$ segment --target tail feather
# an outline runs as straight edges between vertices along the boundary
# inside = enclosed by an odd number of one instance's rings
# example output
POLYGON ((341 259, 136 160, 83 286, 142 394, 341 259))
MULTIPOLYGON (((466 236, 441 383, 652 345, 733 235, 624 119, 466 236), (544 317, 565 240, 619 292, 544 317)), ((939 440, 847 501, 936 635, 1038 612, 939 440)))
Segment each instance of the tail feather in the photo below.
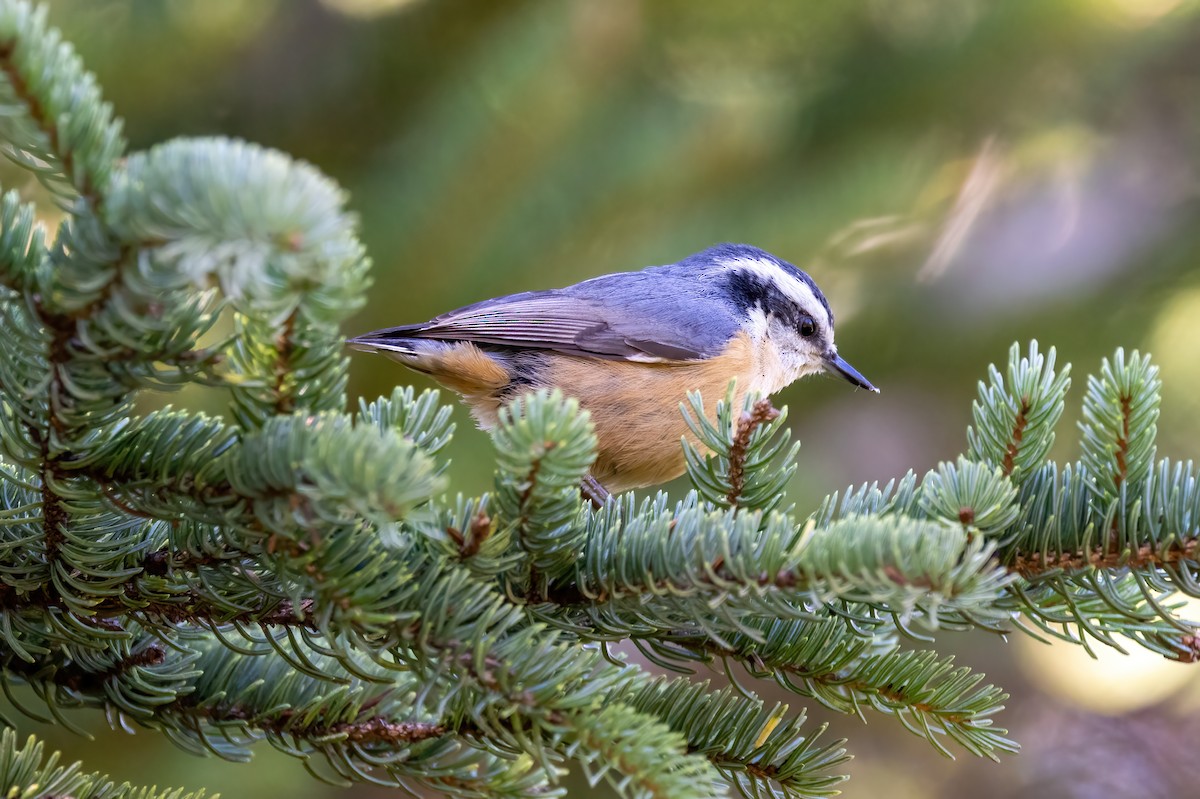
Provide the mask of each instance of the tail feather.
POLYGON ((347 345, 353 349, 364 352, 395 353, 416 355, 422 351, 429 349, 428 345, 442 343, 430 340, 421 340, 385 335, 382 331, 359 336, 347 340, 347 345))
POLYGON ((346 344, 359 351, 380 353, 409 368, 429 375, 439 383, 462 396, 482 426, 489 429, 495 422, 495 416, 503 392, 509 387, 513 376, 507 359, 488 352, 469 342, 450 342, 433 339, 412 338, 394 334, 397 329, 366 334, 349 340, 346 344))
POLYGON ((436 376, 439 371, 438 365, 446 353, 453 345, 446 342, 428 339, 416 339, 389 335, 391 331, 379 331, 349 339, 346 344, 351 348, 358 351, 382 354, 412 369, 436 376))

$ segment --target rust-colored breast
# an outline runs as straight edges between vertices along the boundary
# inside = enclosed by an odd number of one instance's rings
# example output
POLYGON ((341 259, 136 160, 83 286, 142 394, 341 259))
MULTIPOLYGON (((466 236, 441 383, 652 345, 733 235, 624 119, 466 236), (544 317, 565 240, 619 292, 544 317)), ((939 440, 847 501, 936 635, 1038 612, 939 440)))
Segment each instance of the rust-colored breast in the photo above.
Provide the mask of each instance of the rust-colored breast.
POLYGON ((598 457, 591 473, 612 492, 664 482, 682 474, 685 468, 680 438, 690 434, 679 407, 691 390, 701 390, 710 419, 715 413, 716 400, 723 398, 731 379, 738 378, 736 402, 740 405, 747 390, 772 391, 778 388, 777 366, 770 356, 771 349, 757 345, 745 334, 737 335, 722 354, 705 360, 671 363, 647 363, 584 357, 547 352, 526 354, 535 358, 538 366, 525 375, 521 388, 514 388, 508 361, 493 357, 472 343, 458 343, 403 360, 410 366, 427 372, 443 385, 461 395, 483 429, 495 427, 499 407, 519 389, 556 388, 577 399, 591 414, 598 440, 598 457))
POLYGON ((664 482, 682 474, 685 468, 680 438, 685 435, 691 436, 679 407, 691 390, 701 390, 710 417, 714 412, 716 400, 723 398, 731 378, 738 377, 739 397, 749 386, 754 360, 750 341, 744 335, 734 339, 724 353, 706 360, 673 364, 653 364, 559 356, 551 360, 542 381, 545 385, 559 387, 591 412, 598 440, 598 457, 592 471, 594 476, 612 492, 664 482))

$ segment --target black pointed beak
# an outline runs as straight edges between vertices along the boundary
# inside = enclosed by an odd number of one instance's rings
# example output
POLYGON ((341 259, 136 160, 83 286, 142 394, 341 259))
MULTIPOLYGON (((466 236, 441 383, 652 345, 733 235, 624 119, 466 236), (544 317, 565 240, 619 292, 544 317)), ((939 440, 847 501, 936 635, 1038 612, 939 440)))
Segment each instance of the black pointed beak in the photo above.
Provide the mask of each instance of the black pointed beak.
POLYGON ((826 370, 838 375, 854 385, 868 390, 875 393, 879 393, 879 389, 874 386, 859 372, 835 352, 825 356, 826 370))

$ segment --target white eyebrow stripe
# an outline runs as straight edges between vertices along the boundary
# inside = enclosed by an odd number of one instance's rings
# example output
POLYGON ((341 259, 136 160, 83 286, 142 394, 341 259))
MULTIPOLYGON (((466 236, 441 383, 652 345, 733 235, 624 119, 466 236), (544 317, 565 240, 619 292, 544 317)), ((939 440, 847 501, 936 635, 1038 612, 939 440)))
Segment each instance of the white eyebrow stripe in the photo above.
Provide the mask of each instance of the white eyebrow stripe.
POLYGON ((762 259, 744 258, 733 258, 720 261, 721 270, 741 268, 776 284, 791 299, 801 307, 812 313, 821 327, 832 332, 829 316, 822 301, 818 299, 810 286, 806 283, 790 274, 773 263, 762 259))

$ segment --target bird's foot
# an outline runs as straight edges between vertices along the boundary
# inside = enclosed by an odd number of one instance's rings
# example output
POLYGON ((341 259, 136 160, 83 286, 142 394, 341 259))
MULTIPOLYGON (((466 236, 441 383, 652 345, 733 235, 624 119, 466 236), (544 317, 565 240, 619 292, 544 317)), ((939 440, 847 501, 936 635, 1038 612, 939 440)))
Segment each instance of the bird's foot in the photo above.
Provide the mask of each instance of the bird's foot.
POLYGON ((596 509, 603 508, 607 500, 611 495, 605 487, 591 475, 589 474, 583 478, 581 485, 581 493, 584 499, 589 500, 596 509))

